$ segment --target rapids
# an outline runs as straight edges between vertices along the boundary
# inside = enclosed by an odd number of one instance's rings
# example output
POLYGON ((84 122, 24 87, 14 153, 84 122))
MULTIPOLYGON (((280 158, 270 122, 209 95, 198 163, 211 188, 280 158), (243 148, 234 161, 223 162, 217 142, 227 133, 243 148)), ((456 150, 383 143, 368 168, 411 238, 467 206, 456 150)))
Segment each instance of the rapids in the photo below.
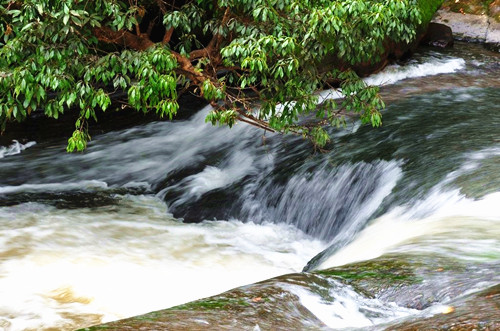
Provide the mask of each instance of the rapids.
MULTIPOLYGON (((310 144, 296 137, 273 136, 240 124, 231 129, 213 127, 203 122, 208 106, 187 119, 170 122, 154 122, 94 136, 85 154, 65 154, 65 138, 21 143, 16 140, 0 147, 0 329, 13 330, 74 329, 166 308, 280 275, 305 270, 319 270, 394 253, 449 256, 474 266, 500 263, 500 56, 473 45, 458 44, 454 50, 436 51, 423 48, 411 61, 392 65, 379 74, 367 78, 367 83, 380 85, 388 104, 382 128, 373 129, 352 121, 346 129, 333 133, 334 140, 326 153, 315 152, 310 144)), ((291 289, 314 315, 331 328, 365 327, 421 313, 417 310, 365 298, 352 289, 333 283, 330 303, 302 289, 291 289), (366 311, 378 312, 376 319, 366 311)), ((337 98, 336 91, 321 91, 321 98, 337 98)), ((424 312, 429 316, 440 310, 437 304, 424 312)))

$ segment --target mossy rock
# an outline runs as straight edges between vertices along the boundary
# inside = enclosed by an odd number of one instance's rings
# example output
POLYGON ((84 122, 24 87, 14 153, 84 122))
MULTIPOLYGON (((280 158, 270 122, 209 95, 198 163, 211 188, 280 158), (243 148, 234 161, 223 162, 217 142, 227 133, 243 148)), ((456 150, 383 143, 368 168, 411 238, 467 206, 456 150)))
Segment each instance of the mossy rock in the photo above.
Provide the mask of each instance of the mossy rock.
POLYGON ((253 330, 257 324, 261 330, 294 330, 325 329, 326 325, 305 307, 296 293, 306 292, 318 297, 324 302, 336 302, 335 294, 348 287, 361 296, 370 299, 374 298, 387 303, 395 303, 399 306, 418 309, 424 309, 434 303, 458 297, 479 284, 500 283, 500 266, 496 264, 465 264, 455 259, 439 256, 397 255, 393 254, 366 261, 309 273, 297 273, 285 275, 234 289, 218 295, 167 309, 127 319, 85 329, 86 330, 245 330, 253 330))
POLYGON ((500 330, 500 284, 499 284, 482 291, 459 298, 448 303, 447 307, 443 307, 443 311, 431 317, 414 319, 386 327, 389 330, 412 331, 421 330, 495 330, 500 330))
POLYGON ((393 254, 380 257, 373 260, 360 262, 315 272, 321 275, 340 279, 368 297, 374 297, 387 302, 394 302, 401 306, 416 309, 424 309, 435 303, 440 302, 446 298, 457 297, 480 282, 494 282, 500 271, 500 267, 495 264, 467 264, 452 258, 435 255, 424 256, 416 255, 401 255, 393 254))

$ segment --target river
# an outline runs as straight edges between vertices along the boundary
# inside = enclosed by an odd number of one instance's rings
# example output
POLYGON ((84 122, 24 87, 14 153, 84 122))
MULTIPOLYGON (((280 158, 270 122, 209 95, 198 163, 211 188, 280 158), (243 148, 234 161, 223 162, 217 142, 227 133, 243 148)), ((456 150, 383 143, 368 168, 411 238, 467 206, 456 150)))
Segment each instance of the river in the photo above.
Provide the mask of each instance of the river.
MULTIPOLYGON (((64 139, 20 143, 16 141, 0 148, 0 330, 70 330, 166 308, 283 274, 308 270, 319 270, 396 252, 452 256, 469 264, 500 263, 500 54, 487 52, 479 46, 458 43, 453 50, 421 49, 410 61, 386 68, 383 72, 367 78, 368 83, 382 85, 382 93, 389 107, 384 111, 384 125, 378 130, 349 121, 347 129, 333 132, 333 141, 325 153, 316 152, 308 142, 296 137, 273 136, 239 123, 233 129, 217 128, 204 123, 207 106, 186 120, 154 122, 94 136, 84 154, 66 154, 64 139)), ((308 309, 330 327, 363 327, 381 322, 361 315, 357 305, 341 307, 318 303, 309 294, 299 293, 308 309)), ((392 307, 393 318, 414 313, 401 307, 392 307)), ((335 91, 322 91, 321 97, 335 97, 335 91)))

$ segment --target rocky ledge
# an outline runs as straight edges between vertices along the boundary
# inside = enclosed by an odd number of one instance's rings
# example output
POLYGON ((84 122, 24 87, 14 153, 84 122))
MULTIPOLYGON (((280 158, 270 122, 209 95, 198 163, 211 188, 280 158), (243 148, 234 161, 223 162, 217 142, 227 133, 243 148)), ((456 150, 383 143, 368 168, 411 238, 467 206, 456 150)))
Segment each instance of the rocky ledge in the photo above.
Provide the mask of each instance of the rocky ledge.
POLYGON ((423 256, 408 254, 389 254, 375 259, 313 272, 289 274, 230 290, 222 294, 139 316, 82 329, 81 331, 170 330, 208 331, 213 330, 332 330, 337 327, 362 326, 371 330, 443 330, 447 331, 464 330, 499 330, 500 324, 500 266, 496 263, 464 263, 453 258, 435 255, 423 256), (322 316, 330 325, 326 325, 313 311, 322 316), (353 316, 357 316, 357 321, 351 320, 353 316))
POLYGON ((490 1, 468 0, 470 1, 458 0, 452 1, 445 1, 443 5, 433 18, 432 22, 446 25, 450 27, 453 33, 455 39, 464 41, 484 43, 487 48, 500 52, 500 0, 490 1))

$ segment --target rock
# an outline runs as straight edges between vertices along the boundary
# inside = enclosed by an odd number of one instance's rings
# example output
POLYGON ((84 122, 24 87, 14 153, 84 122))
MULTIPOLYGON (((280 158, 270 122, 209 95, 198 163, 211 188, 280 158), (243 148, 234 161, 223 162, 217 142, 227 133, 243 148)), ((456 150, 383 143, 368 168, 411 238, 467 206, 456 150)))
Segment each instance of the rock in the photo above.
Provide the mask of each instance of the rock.
POLYGON ((494 284, 500 282, 500 277, 496 275, 500 270, 500 266, 491 264, 475 265, 467 265, 455 259, 441 256, 420 256, 391 254, 374 259, 314 272, 323 276, 337 278, 356 289, 358 293, 363 293, 367 296, 376 298, 384 302, 393 302, 402 307, 421 310, 429 307, 434 304, 458 297, 481 284, 494 284))
MULTIPOLYGON (((83 329, 87 331, 108 330, 253 330, 328 330, 325 324, 308 309, 309 305, 303 299, 305 294, 317 298, 321 303, 341 306, 345 305, 341 297, 352 298, 367 305, 374 302, 391 306, 395 305, 416 309, 424 309, 436 303, 443 302, 461 312, 467 313, 469 302, 473 304, 465 322, 474 323, 473 313, 482 313, 480 322, 490 326, 498 326, 498 310, 495 306, 499 300, 500 264, 482 264, 470 265, 448 257, 407 255, 386 255, 370 261, 364 261, 310 273, 299 273, 284 275, 257 283, 233 289, 218 295, 147 314, 83 329), (473 290, 476 294, 464 296, 473 290), (491 287, 485 291, 479 291, 491 287)), ((437 328, 449 325, 449 319, 442 320, 438 319, 432 325, 437 328)), ((429 330, 422 323, 419 328, 412 328, 414 324, 403 324, 405 330, 429 330)), ((419 321, 426 317, 419 314, 409 318, 407 322, 419 321)), ((376 318, 372 311, 366 310, 366 316, 376 318)), ((402 320, 396 320, 391 323, 399 325, 402 320)), ((399 329, 389 326, 390 330, 399 329)))
POLYGON ((483 15, 487 14, 487 7, 485 4, 486 0, 445 0, 442 6, 443 10, 444 9, 450 10, 457 13, 462 13, 478 15, 483 15))
POLYGON ((280 286, 286 283, 314 283, 322 280, 319 276, 303 274, 294 274, 231 290, 216 296, 191 302, 168 309, 88 328, 82 330, 90 331, 105 330, 109 331, 138 330, 243 330, 320 330, 326 327, 322 322, 300 303, 299 297, 295 294, 280 286))
POLYGON ((428 27, 427 31, 421 41, 421 44, 427 45, 431 46, 444 48, 453 46, 453 41, 454 43, 452 30, 449 26, 439 23, 431 22, 428 27))
POLYGON ((454 300, 443 307, 441 312, 431 317, 415 319, 394 325, 387 329, 405 331, 424 330, 500 330, 500 284, 477 293, 473 294, 454 300))
POLYGON ((455 12, 456 8, 446 3, 435 15, 432 22, 448 25, 452 30, 455 39, 471 42, 478 42, 483 43, 488 48, 495 51, 500 51, 500 0, 495 0, 490 5, 487 10, 476 10, 466 7, 464 13, 459 12, 455 12))
POLYGON ((485 15, 473 15, 457 13, 441 9, 437 13, 431 22, 444 24, 449 26, 453 32, 454 37, 459 40, 474 42, 485 42, 488 29, 488 17, 485 15))
POLYGON ((485 40, 487 48, 491 49, 492 50, 500 52, 500 22, 494 18, 490 16, 488 23, 489 23, 489 27, 486 34, 486 40, 485 40))

